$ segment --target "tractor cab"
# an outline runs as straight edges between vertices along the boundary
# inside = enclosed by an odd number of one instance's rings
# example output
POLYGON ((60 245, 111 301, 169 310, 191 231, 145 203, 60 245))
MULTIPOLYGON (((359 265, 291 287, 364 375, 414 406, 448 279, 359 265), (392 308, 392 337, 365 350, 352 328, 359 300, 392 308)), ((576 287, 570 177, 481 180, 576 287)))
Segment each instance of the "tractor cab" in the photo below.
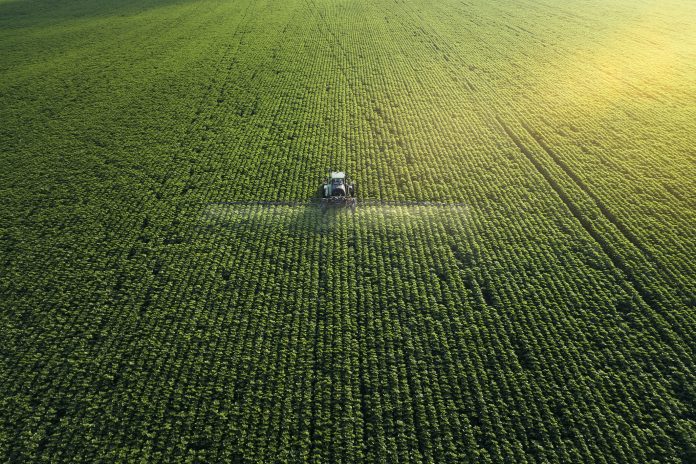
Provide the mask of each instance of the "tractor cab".
POLYGON ((331 171, 323 186, 323 193, 324 203, 335 205, 351 206, 354 210, 356 204, 356 200, 354 196, 355 192, 354 184, 347 178, 345 172, 341 172, 331 171))
POLYGON ((348 197, 353 195, 353 185, 347 182, 346 176, 344 172, 331 172, 327 181, 324 185, 324 198, 337 197, 348 197))

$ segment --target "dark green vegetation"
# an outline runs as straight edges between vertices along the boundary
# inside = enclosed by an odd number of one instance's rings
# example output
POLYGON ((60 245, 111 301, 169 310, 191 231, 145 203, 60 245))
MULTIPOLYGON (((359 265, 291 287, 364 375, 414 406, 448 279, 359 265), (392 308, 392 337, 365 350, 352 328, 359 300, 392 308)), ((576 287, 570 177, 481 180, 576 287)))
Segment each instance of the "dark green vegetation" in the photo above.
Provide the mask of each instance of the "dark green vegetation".
POLYGON ((95 1, 0 0, 0 457, 9 462, 501 462, 696 463, 696 5, 689 1, 463 1, 447 0, 95 1), (448 201, 467 207, 360 207, 355 215, 300 206, 225 206, 210 203, 231 200, 306 200, 315 194, 327 167, 345 169, 356 181, 363 199, 448 201))

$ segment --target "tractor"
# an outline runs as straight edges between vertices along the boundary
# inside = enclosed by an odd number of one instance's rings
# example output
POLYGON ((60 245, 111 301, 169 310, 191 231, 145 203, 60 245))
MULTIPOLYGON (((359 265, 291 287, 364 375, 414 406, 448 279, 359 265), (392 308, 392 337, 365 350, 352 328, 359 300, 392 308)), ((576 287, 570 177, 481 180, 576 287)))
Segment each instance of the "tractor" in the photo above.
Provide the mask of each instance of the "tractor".
POLYGON ((357 201, 355 197, 355 187, 349 178, 347 178, 344 172, 337 172, 331 171, 324 183, 322 193, 323 193, 322 204, 326 206, 346 206, 350 207, 354 210, 357 205, 357 201))

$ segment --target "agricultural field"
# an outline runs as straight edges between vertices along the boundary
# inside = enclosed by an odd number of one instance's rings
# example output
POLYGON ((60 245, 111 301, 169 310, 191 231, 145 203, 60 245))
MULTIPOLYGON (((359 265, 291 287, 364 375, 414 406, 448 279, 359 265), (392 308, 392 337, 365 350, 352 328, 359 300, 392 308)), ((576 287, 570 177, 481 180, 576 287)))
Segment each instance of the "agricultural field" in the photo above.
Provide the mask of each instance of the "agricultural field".
POLYGON ((696 463, 696 3, 689 0, 371 0, 0 0, 0 458, 1 462, 396 463, 696 463), (358 209, 320 209, 314 202, 328 168, 345 170, 358 186, 358 209))

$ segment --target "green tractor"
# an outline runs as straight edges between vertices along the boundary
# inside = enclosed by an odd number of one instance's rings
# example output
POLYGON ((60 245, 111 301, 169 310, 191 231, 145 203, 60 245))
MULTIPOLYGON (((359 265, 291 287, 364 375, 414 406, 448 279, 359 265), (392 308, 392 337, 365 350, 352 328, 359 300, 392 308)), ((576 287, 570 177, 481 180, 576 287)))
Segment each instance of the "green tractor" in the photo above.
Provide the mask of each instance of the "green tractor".
POLYGON ((331 171, 328 177, 323 184, 323 193, 322 204, 326 206, 347 206, 354 210, 357 205, 357 200, 355 196, 355 187, 352 181, 348 178, 344 172, 337 172, 331 171))

